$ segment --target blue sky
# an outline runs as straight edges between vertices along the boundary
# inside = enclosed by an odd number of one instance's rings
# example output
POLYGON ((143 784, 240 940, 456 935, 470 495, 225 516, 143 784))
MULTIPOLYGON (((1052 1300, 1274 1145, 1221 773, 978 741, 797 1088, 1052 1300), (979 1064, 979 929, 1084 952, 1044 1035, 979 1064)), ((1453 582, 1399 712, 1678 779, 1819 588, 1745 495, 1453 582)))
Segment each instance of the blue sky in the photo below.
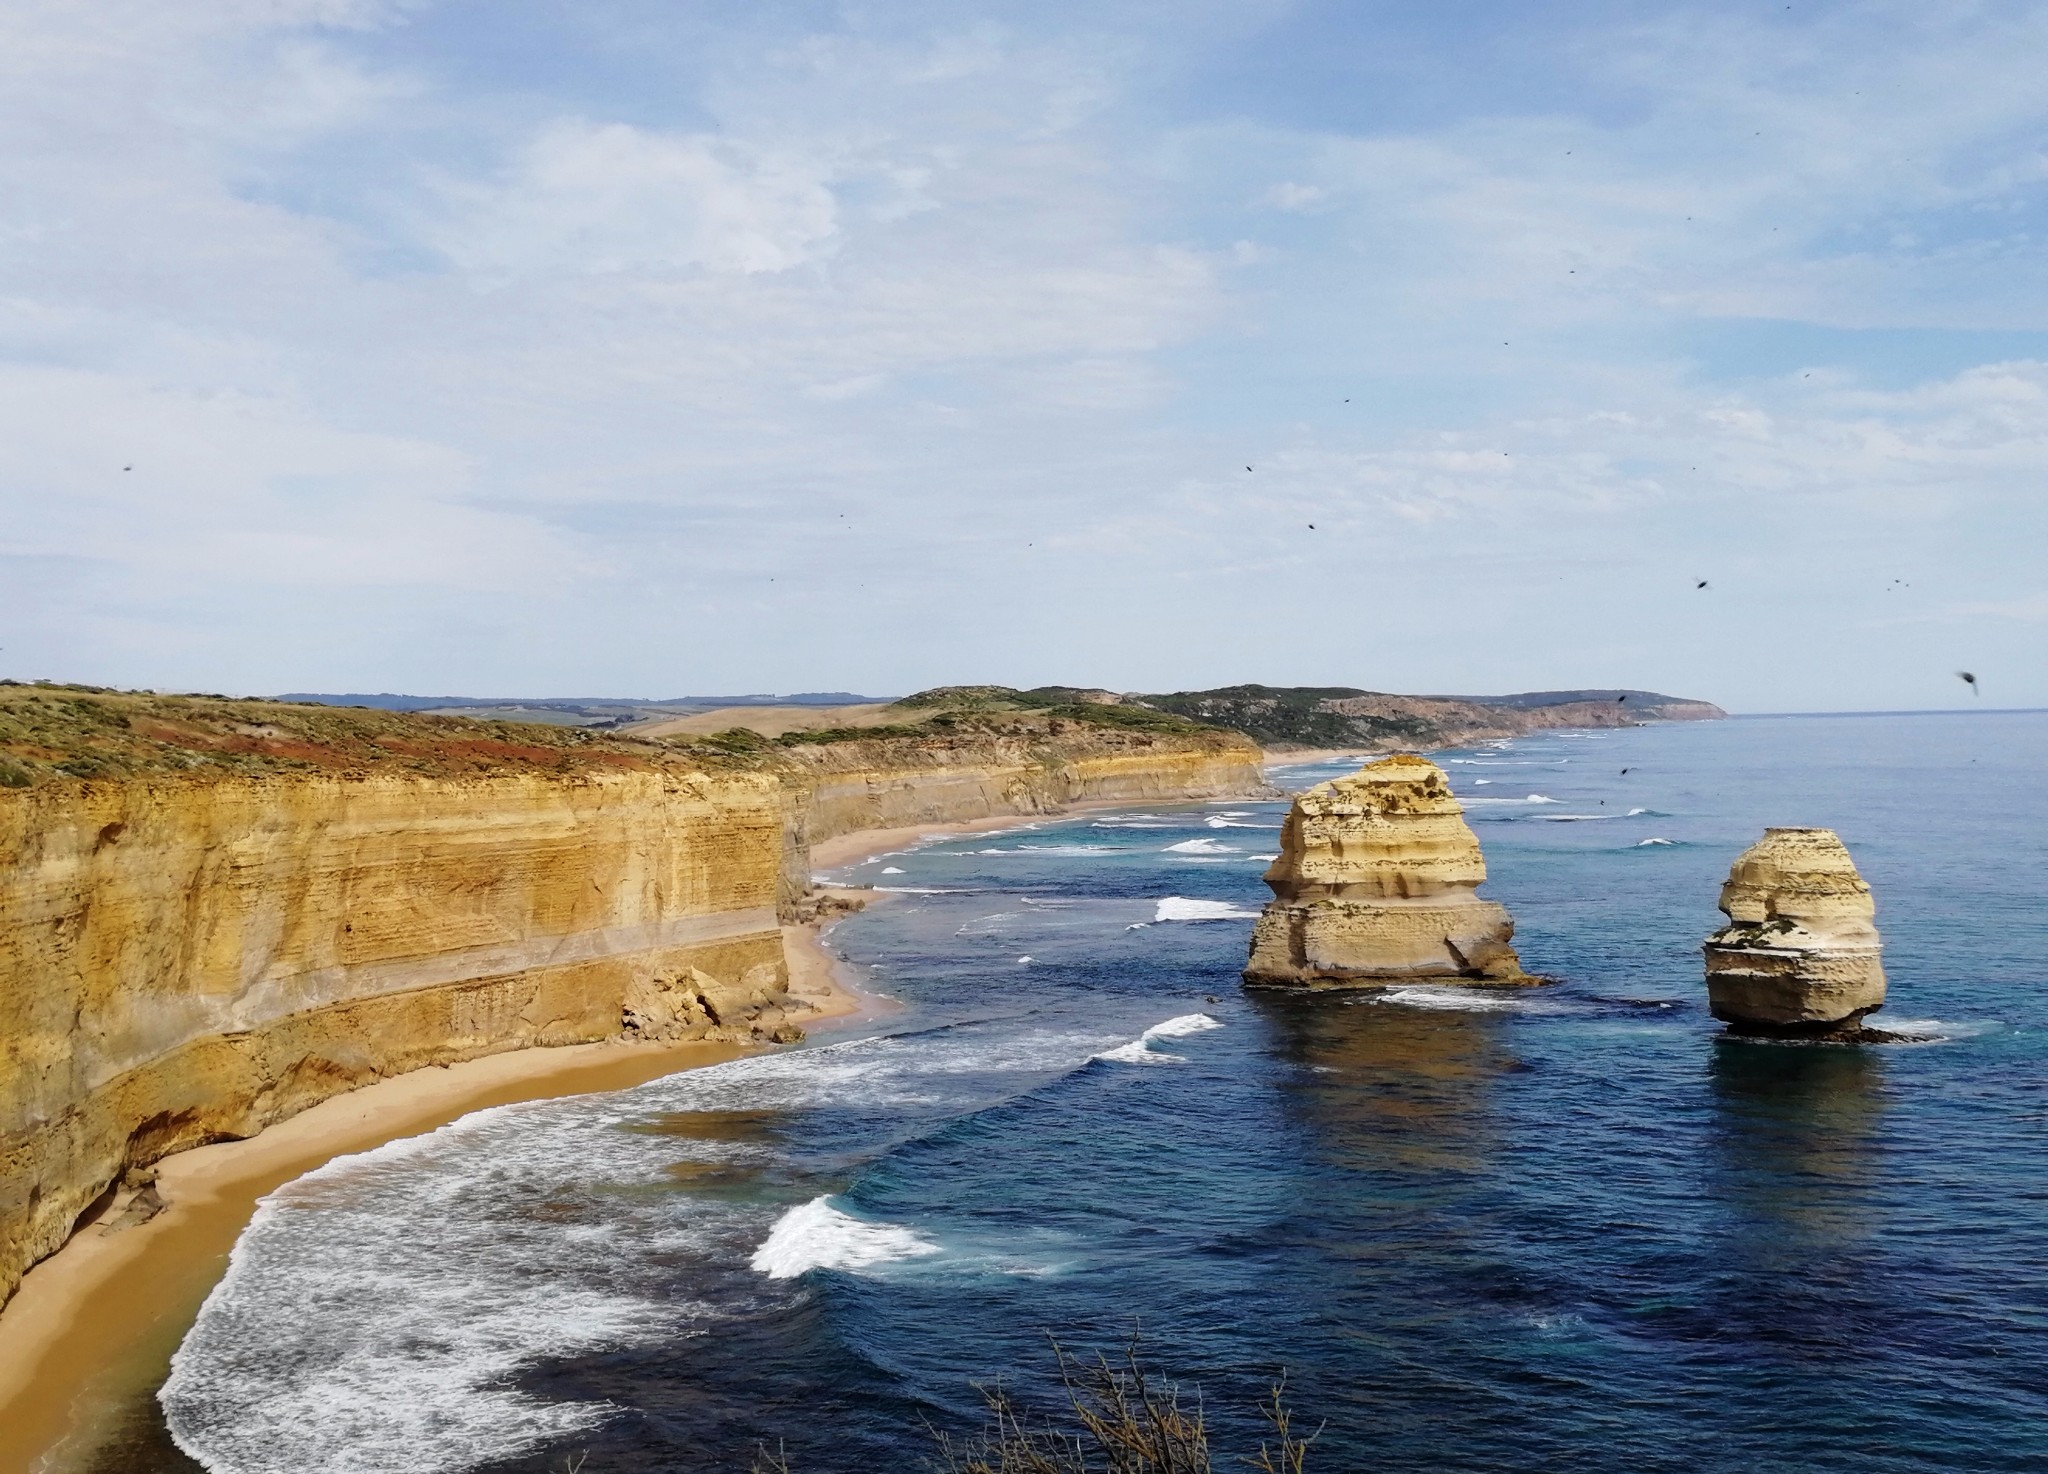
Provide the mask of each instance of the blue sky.
POLYGON ((1952 706, 1969 667, 1996 705, 2048 705, 2048 88, 2048 6, 2012 4, 1060 3, 381 3, 377 0, 14 0, 0 32, 0 672, 162 688, 657 694, 1065 681, 1152 690, 1258 679, 1418 691, 1638 684, 1764 710, 1952 706))

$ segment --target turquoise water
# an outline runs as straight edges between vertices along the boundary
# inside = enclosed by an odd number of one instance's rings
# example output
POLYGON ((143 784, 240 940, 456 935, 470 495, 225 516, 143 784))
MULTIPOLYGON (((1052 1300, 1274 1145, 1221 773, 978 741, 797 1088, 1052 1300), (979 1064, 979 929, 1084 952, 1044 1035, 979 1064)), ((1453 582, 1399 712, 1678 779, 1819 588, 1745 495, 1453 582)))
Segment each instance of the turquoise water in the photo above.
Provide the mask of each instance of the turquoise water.
POLYGON ((1501 995, 1435 987, 1299 998, 1242 992, 1236 979, 1284 804, 1239 802, 1098 814, 876 858, 839 874, 898 892, 831 936, 902 1008, 858 1036, 687 1074, 611 1096, 510 1107, 322 1169, 267 1204, 183 1351, 164 1399, 179 1443, 215 1470, 542 1470, 586 1450, 591 1471, 743 1468, 757 1442, 782 1443, 799 1472, 914 1467, 933 1425, 972 1426, 975 1377, 1043 1393, 1047 1331, 1079 1349, 1113 1346, 1140 1324, 1153 1363, 1201 1392, 1227 1436, 1280 1367, 1302 1416, 1326 1424, 1315 1467, 1489 1471, 2018 1470, 2048 1467, 2048 715, 1742 721, 1549 736, 1445 756, 1531 969, 1560 980, 1542 991, 1501 995), (1704 1012, 1698 949, 1729 861, 1769 823, 1836 827, 1877 892, 1892 990, 1881 1023, 1925 1042, 1869 1048, 1725 1042, 1704 1012))

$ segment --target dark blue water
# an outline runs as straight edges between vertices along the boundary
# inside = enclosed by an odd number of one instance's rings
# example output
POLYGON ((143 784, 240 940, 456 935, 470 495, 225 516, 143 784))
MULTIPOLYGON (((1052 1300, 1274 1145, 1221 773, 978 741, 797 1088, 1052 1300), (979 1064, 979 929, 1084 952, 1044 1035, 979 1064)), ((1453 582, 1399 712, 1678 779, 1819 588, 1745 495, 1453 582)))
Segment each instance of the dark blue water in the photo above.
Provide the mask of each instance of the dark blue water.
POLYGON ((1427 987, 1302 997, 1242 991, 1237 979, 1283 804, 1233 803, 1097 815, 874 859, 842 877, 901 889, 831 937, 905 1008, 864 1037, 692 1073, 608 1098, 510 1108, 316 1173, 267 1207, 185 1350, 166 1402, 186 1448, 216 1469, 541 1469, 583 1450, 600 1471, 741 1468, 763 1440, 817 1474, 915 1466, 935 1426, 972 1427, 975 1378, 1047 1395, 1047 1333, 1080 1350, 1114 1346, 1139 1325, 1152 1364, 1200 1391, 1228 1443, 1278 1369, 1303 1417, 1326 1425, 1313 1466, 1461 1471, 2034 1470, 2048 1465, 2048 716, 1749 720, 1550 737, 1446 757, 1529 968, 1560 981, 1532 994, 1427 987), (1729 861, 1770 824, 1837 828, 1877 893, 1892 995, 1882 1022, 1928 1042, 1871 1048, 1726 1042, 1704 1012, 1698 949, 1729 861))

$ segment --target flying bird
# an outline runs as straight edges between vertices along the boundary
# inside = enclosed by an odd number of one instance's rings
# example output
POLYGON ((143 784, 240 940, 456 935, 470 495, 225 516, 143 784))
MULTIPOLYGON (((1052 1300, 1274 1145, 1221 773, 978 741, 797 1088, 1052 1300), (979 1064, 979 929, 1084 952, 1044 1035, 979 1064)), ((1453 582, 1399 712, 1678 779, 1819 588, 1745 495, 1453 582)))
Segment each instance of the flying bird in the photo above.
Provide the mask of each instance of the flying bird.
POLYGON ((1696 589, 1705 589, 1709 587, 1709 580, 1702 579, 1697 582, 1696 589))
POLYGON ((1617 703, 1625 702, 1627 699, 1627 694, 1623 693, 1616 698, 1617 703))
POLYGON ((1246 468, 1247 472, 1253 472, 1253 467, 1247 464, 1246 468))
POLYGON ((1972 688, 1973 696, 1981 696, 1981 691, 1978 685, 1978 679, 1974 673, 1967 671, 1958 671, 1956 675, 1972 688))
POLYGON ((1631 770, 1626 767, 1620 770, 1621 775, 1625 775, 1631 770))
POLYGON ((1309 530, 1315 530, 1315 524, 1307 524, 1309 530))

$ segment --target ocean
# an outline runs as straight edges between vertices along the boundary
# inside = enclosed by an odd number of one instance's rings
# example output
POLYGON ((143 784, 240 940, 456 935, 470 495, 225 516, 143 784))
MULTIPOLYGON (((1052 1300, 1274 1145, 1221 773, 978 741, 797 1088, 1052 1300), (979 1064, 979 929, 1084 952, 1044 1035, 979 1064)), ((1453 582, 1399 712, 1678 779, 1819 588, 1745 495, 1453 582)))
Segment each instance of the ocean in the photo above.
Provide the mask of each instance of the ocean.
MULTIPOLYGON (((745 1470, 757 1447, 781 1448, 795 1474, 922 1468, 932 1433, 978 1426, 977 1383, 999 1379, 1024 1402, 1057 1400, 1048 1339, 1087 1356, 1139 1336, 1145 1362, 1202 1401, 1219 1446, 1256 1444, 1258 1399, 1283 1371, 1299 1423, 1322 1428, 1310 1469, 1479 1471, 2020 1471, 2048 1463, 2048 714, 1757 719, 1543 735, 1440 755, 1487 854, 1490 895, 1512 911, 1524 964, 1556 985, 1508 993, 1423 985, 1302 997, 1242 990, 1238 978, 1285 803, 1241 801, 1090 813, 873 857, 831 877, 890 892, 828 938, 901 1008, 848 1034, 603 1095, 508 1106, 324 1167, 267 1199, 178 1356, 160 1401, 178 1446, 208 1469, 239 1474, 745 1470), (1873 1022, 1913 1040, 1879 1047, 1731 1042, 1705 1012, 1699 949, 1730 861, 1769 824, 1835 827, 1876 892, 1891 998, 1873 1022)), ((1347 772, 1350 765, 1281 770, 1291 788, 1347 772)))

